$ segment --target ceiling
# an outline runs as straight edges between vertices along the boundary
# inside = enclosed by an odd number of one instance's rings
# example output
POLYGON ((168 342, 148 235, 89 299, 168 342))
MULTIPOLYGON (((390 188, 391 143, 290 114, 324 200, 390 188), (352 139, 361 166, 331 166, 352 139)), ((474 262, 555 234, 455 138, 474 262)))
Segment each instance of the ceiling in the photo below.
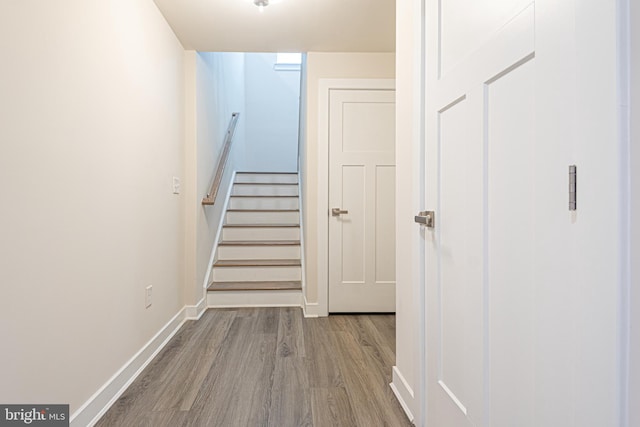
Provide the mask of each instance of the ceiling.
POLYGON ((266 7, 261 13, 251 0, 154 0, 160 10, 186 49, 202 51, 257 52, 305 52, 314 51, 337 52, 393 52, 395 48, 395 0, 281 0, 266 7))

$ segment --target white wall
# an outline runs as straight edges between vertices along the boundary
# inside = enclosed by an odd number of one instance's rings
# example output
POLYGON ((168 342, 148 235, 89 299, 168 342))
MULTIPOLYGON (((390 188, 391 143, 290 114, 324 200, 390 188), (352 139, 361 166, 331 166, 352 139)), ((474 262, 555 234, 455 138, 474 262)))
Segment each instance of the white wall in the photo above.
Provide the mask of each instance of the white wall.
POLYGON ((245 53, 245 92, 246 112, 245 116, 246 138, 245 166, 248 171, 280 171, 293 172, 297 171, 300 80, 300 70, 275 71, 276 53, 245 53))
POLYGON ((221 219, 223 205, 234 169, 243 168, 244 140, 244 131, 247 118, 245 114, 244 69, 244 53, 198 53, 188 50, 185 55, 187 74, 186 80, 187 92, 187 131, 185 147, 186 230, 185 241, 186 266, 185 273, 185 295, 187 304, 194 305, 204 298, 204 281, 207 273, 214 240, 221 219), (232 150, 214 205, 203 206, 201 202, 208 192, 222 151, 225 136, 233 111, 240 114, 233 141, 232 150))
POLYGON ((0 217, 0 378, 0 401, 4 403, 70 403, 72 414, 183 307, 183 195, 172 195, 172 176, 183 177, 184 123, 183 49, 151 0, 60 0, 53 2, 25 0, 0 3, 0 36, 3 60, 0 70, 0 177, 3 183, 0 217), (153 284, 153 306, 145 310, 144 289, 153 284))
POLYGON ((298 170, 300 170, 300 162, 306 155, 306 136, 308 95, 307 82, 307 56, 306 53, 302 55, 302 60, 300 74, 300 101, 299 114, 298 137, 298 170))
POLYGON ((317 210, 318 184, 317 156, 318 148, 318 84, 320 79, 327 78, 395 78, 395 55, 391 53, 329 53, 309 52, 307 56, 306 71, 306 95, 307 101, 305 134, 304 138, 305 142, 304 147, 301 151, 301 172, 303 183, 303 216, 305 249, 306 287, 305 296, 308 302, 315 304, 318 300, 317 286, 318 268, 318 259, 317 242, 320 237, 317 230, 319 221, 327 218, 318 218, 317 210))

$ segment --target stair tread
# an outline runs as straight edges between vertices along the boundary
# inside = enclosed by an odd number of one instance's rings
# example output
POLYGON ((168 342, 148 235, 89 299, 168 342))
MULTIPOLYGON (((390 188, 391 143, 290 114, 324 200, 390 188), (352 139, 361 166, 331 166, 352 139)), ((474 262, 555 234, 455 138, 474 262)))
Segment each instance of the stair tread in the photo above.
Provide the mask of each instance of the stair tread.
POLYGON ((209 291, 231 291, 235 290, 240 291, 265 290, 301 290, 302 286, 300 281, 256 281, 234 282, 217 282, 215 281, 210 283, 207 289, 209 291))
POLYGON ((298 183, 297 182, 293 183, 281 182, 234 182, 234 185, 288 185, 286 186, 293 185, 298 185, 298 183))
POLYGON ((298 224, 270 224, 224 224, 223 227, 232 228, 298 228, 301 226, 298 224))
POLYGON ((299 209, 227 209, 226 213, 227 212, 278 212, 299 212, 299 209))
POLYGON ((213 267, 258 267, 281 266, 301 266, 301 261, 298 259, 243 259, 241 260, 219 260, 214 263, 213 267))
POLYGON ((246 171, 239 171, 235 173, 237 174, 235 175, 242 174, 262 174, 266 175, 281 174, 296 174, 299 172, 266 172, 246 171))
POLYGON ((225 241, 219 242, 218 246, 299 246, 301 241, 297 240, 244 240, 242 241, 225 241))
POLYGON ((251 197, 262 198, 266 197, 277 198, 282 198, 289 197, 289 198, 293 197, 298 198, 298 196, 285 196, 277 194, 273 194, 268 196, 266 196, 262 194, 252 194, 254 195, 248 194, 233 194, 229 197, 251 197))

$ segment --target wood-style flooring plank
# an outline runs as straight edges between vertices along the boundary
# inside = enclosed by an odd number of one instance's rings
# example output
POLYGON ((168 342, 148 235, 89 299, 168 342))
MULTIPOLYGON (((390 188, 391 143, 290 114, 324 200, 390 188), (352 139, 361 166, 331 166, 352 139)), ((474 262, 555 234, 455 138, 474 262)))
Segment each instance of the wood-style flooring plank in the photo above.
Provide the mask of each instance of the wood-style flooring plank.
POLYGON ((332 318, 326 318, 305 319, 304 326, 305 344, 307 357, 306 360, 310 384, 312 388, 330 388, 343 387, 344 383, 337 359, 338 354, 333 348, 331 344, 331 331, 330 326, 332 318))
POLYGON ((294 356, 303 357, 305 356, 304 338, 302 322, 303 318, 300 313, 300 309, 291 307, 285 307, 280 309, 280 314, 278 328, 278 345, 277 350, 280 357, 294 356))
POLYGON ((154 412, 171 409, 185 411, 190 409, 193 403, 217 353, 221 350, 221 345, 229 331, 230 325, 235 318, 235 312, 212 312, 211 314, 201 319, 205 323, 199 332, 194 334, 185 344, 180 356, 175 358, 173 364, 173 369, 169 370, 155 396, 156 403, 153 408, 154 412))
POLYGON ((313 426, 334 426, 338 427, 357 426, 353 413, 349 397, 346 391, 343 387, 332 387, 328 388, 312 388, 311 390, 313 417, 313 426))
POLYGON ((256 338, 252 332, 255 318, 249 317, 237 317, 232 324, 226 340, 222 344, 220 353, 213 363, 197 395, 192 408, 193 416, 189 424, 195 426, 218 425, 240 425, 234 423, 241 418, 245 409, 244 402, 238 401, 238 389, 242 383, 242 378, 251 367, 247 365, 249 361, 252 342, 256 338))
POLYGON ((333 333, 332 340, 333 348, 338 354, 338 363, 344 379, 344 386, 350 402, 357 425, 364 427, 369 426, 384 425, 385 415, 385 411, 382 406, 371 397, 372 392, 371 387, 372 381, 368 378, 371 374, 367 369, 364 362, 365 357, 359 345, 354 337, 351 333, 338 331, 333 333))
POLYGON ((186 427, 246 426, 283 427, 295 426, 402 427, 411 425, 388 385, 395 355, 394 315, 340 315, 316 319, 304 319, 299 308, 239 308, 209 310, 200 320, 187 322, 97 424, 101 427, 123 426, 186 427))
POLYGON ((287 426, 313 426, 311 399, 311 392, 303 358, 290 354, 282 356, 280 352, 277 356, 271 393, 271 404, 269 410, 268 426, 274 427, 287 426))

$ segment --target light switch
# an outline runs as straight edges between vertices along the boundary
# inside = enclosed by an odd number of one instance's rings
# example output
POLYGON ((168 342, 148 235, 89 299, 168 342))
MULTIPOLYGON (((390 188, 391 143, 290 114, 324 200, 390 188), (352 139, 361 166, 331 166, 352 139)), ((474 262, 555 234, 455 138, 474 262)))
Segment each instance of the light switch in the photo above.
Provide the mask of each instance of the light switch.
POLYGON ((181 183, 179 178, 174 176, 173 179, 172 184, 173 194, 180 194, 181 187, 181 183))

